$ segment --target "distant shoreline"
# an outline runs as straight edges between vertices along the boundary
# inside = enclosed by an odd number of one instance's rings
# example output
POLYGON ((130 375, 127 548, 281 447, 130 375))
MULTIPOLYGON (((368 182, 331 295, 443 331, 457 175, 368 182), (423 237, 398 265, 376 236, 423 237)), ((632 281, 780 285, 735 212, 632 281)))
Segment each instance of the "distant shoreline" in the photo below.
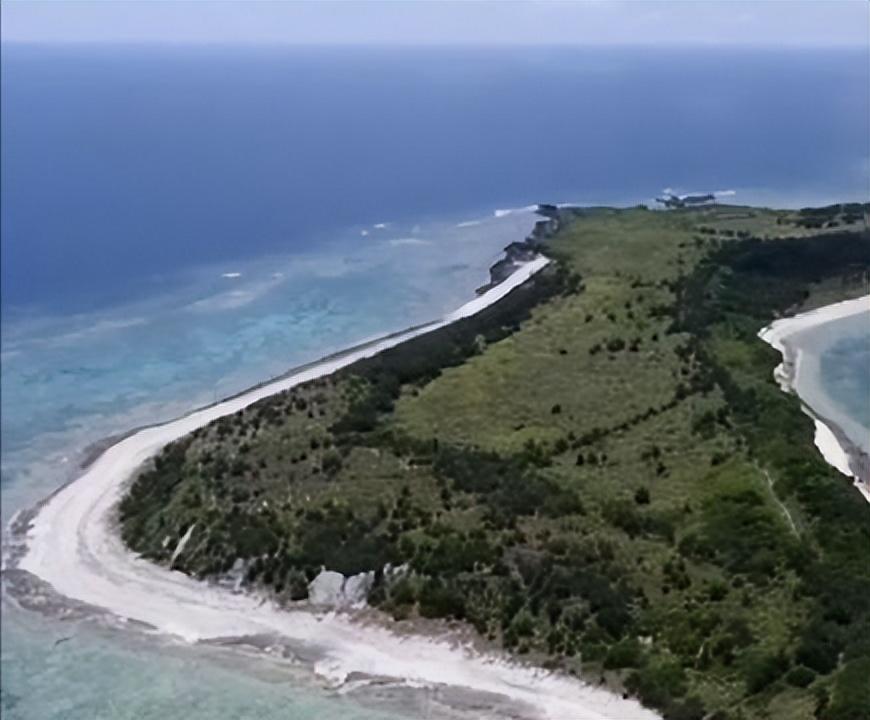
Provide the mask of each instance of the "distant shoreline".
POLYGON ((826 462, 848 477, 852 478, 857 489, 870 504, 870 456, 864 449, 857 446, 837 423, 817 408, 813 407, 807 399, 801 395, 802 365, 803 351, 788 339, 796 334, 827 323, 856 315, 865 312, 870 314, 870 294, 861 297, 835 303, 789 317, 780 318, 761 330, 758 336, 780 352, 783 358, 782 362, 774 371, 774 376, 783 391, 793 393, 800 397, 804 410, 815 422, 815 443, 826 462))

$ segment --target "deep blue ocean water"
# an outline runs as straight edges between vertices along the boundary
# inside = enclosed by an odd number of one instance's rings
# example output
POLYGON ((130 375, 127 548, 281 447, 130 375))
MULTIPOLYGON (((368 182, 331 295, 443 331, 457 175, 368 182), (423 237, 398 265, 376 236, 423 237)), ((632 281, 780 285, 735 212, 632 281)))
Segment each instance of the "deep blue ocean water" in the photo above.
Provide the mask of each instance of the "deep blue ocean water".
POLYGON ((305 248, 349 226, 548 200, 623 201, 649 198, 666 186, 687 190, 739 189, 793 201, 866 194, 868 178, 868 57, 856 52, 566 50, 450 50, 155 48, 6 48, 2 57, 3 203, 3 297, 6 307, 34 304, 43 309, 86 309, 160 291, 178 267, 305 248))
MULTIPOLYGON (((504 245, 523 236, 535 219, 527 212, 494 215, 498 208, 520 208, 534 202, 647 203, 666 186, 681 191, 736 190, 735 201, 795 206, 866 198, 870 172, 870 66, 866 52, 742 50, 402 49, 286 49, 3 46, 2 51, 2 228, 2 336, 2 520, 70 478, 85 446, 108 435, 174 415, 356 341, 435 317, 469 298, 504 245)), ((4 718, 180 717, 370 717, 372 713, 250 669, 236 673, 203 658, 32 616, 4 607, 2 658, 4 718), (76 637, 54 648, 56 638, 76 637)), ((865 371, 839 351, 838 378, 865 371)))

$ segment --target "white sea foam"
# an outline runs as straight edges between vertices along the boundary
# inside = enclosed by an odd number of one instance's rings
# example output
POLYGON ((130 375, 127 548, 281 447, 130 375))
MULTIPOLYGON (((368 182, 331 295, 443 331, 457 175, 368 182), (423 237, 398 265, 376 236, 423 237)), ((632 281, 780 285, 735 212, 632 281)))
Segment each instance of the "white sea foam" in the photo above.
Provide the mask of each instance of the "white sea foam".
POLYGON ((187 305, 185 309, 193 311, 204 312, 210 312, 221 311, 238 308, 248 304, 257 298, 259 294, 251 290, 234 290, 198 300, 187 305))
POLYGON ((530 205, 526 206, 513 208, 499 209, 494 210, 494 217, 499 218, 513 214, 534 211, 537 209, 537 205, 530 205))
POLYGON ((476 226, 483 224, 481 220, 472 220, 470 221, 466 221, 458 223, 454 226, 457 228, 462 228, 476 226))
POLYGON ((377 223, 373 225, 373 228, 378 229, 384 229, 388 227, 390 223, 383 222, 381 223, 377 223))
MULTIPOLYGON (((92 324, 80 329, 58 334, 48 337, 44 337, 21 341, 23 346, 50 347, 57 347, 86 340, 91 340, 96 336, 147 324, 148 320, 143 317, 132 317, 128 318, 106 319, 98 320, 92 324)), ((18 352, 16 349, 7 352, 18 352)))
POLYGON ((224 272, 226 273, 222 273, 221 277, 229 279, 232 279, 241 277, 241 273, 239 272, 224 272))
POLYGON ((284 272, 273 272, 268 279, 264 279, 249 283, 241 287, 236 286, 236 289, 224 291, 189 303, 182 309, 195 312, 218 312, 240 308, 260 298, 277 286, 284 280, 285 276, 284 272))
POLYGON ((405 238, 396 238, 388 241, 390 245, 398 247, 399 246, 423 246, 432 244, 431 241, 420 238, 410 237, 405 238))
POLYGON ((424 686, 450 685, 499 694, 517 703, 531 705, 548 718, 585 718, 591 720, 651 720, 657 716, 633 701, 565 676, 517 664, 502 656, 477 654, 470 648, 419 636, 400 636, 381 626, 360 624, 343 615, 284 610, 249 594, 238 594, 148 562, 130 553, 119 538, 114 514, 127 482, 139 466, 169 443, 222 416, 229 415, 261 399, 332 372, 355 361, 482 310, 505 295, 548 263, 541 258, 521 266, 510 278, 435 323, 390 337, 343 355, 318 362, 301 371, 172 421, 136 432, 106 450, 79 479, 57 492, 39 509, 27 533, 25 551, 17 565, 50 583, 60 595, 105 609, 119 617, 143 622, 190 642, 230 636, 280 635, 289 643, 319 648, 315 671, 333 684, 342 684, 351 673, 398 678, 424 686))

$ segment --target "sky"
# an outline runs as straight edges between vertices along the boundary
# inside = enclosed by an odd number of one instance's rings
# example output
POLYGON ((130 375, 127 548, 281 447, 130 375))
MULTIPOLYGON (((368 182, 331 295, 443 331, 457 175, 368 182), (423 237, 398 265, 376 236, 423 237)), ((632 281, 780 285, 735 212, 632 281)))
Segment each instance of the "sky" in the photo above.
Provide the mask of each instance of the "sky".
POLYGON ((307 0, 2 0, 2 42, 53 43, 302 44, 446 45, 733 45, 821 47, 838 46, 870 47, 870 4, 865 0, 673 0, 666 2, 639 0, 620 2, 613 0, 504 0, 307 0))

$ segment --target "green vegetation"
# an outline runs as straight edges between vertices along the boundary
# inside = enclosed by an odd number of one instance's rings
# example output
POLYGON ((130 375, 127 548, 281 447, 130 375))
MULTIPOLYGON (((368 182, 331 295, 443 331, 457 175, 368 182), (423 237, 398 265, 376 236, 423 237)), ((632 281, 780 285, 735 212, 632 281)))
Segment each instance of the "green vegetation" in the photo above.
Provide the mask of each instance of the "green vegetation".
POLYGON ((635 695, 668 718, 865 720, 870 717, 870 529, 867 503, 815 452, 811 422, 771 378, 780 356, 755 336, 773 317, 814 299, 868 286, 870 244, 860 207, 791 212, 713 206, 668 212, 600 208, 562 213, 562 229, 546 242, 553 266, 485 312, 218 421, 170 447, 138 478, 121 507, 123 536, 130 546, 159 562, 170 562, 182 535, 195 526, 174 566, 201 577, 227 572, 240 557, 248 579, 287 601, 306 597, 306 583, 324 566, 346 573, 377 571, 370 602, 397 617, 455 618, 536 663, 602 680, 635 695), (796 223, 800 218, 825 219, 821 227, 796 223))

